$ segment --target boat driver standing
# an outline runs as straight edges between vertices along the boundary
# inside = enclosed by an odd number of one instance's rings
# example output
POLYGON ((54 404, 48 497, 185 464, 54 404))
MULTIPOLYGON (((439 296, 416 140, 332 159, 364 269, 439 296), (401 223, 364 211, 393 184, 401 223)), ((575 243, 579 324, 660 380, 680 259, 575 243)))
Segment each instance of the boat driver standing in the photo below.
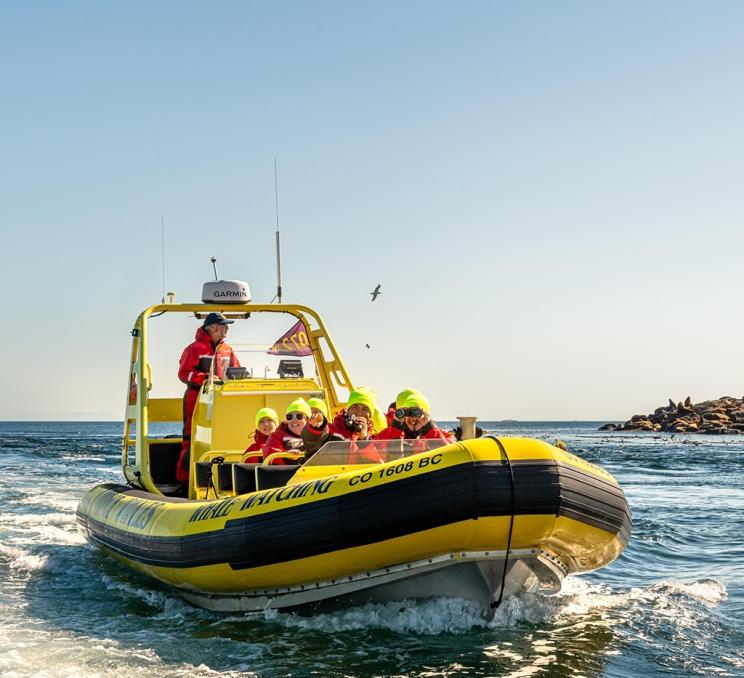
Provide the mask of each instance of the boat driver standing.
POLYGON ((189 478, 190 449, 192 417, 201 386, 209 375, 214 356, 214 376, 223 380, 226 367, 239 367, 239 362, 231 347, 224 342, 228 329, 228 325, 234 323, 219 312, 211 312, 206 317, 202 326, 197 329, 194 341, 184 349, 180 361, 178 377, 187 386, 183 398, 183 440, 181 452, 176 469, 176 479, 182 483, 187 483, 189 478))

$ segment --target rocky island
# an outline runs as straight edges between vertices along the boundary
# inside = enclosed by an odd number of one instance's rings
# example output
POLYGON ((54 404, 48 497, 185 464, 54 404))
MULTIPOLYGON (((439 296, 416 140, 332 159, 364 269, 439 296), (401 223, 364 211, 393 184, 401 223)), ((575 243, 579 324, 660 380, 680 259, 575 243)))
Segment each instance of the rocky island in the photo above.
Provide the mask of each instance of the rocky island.
POLYGON ((699 403, 692 403, 690 396, 676 404, 671 398, 667 405, 658 408, 652 413, 647 415, 637 414, 622 424, 608 423, 598 429, 604 431, 660 431, 680 433, 729 434, 744 434, 744 399, 727 396, 699 403))

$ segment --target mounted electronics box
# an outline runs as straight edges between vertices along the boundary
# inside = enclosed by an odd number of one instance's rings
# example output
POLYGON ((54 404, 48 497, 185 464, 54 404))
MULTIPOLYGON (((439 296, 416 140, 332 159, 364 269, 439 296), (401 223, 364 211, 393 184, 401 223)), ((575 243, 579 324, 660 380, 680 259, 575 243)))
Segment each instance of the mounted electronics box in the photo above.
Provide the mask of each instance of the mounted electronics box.
POLYGON ((214 303, 223 304, 232 303, 239 304, 248 303, 252 300, 249 285, 245 282, 237 280, 219 280, 207 282, 203 285, 202 296, 203 303, 214 303))

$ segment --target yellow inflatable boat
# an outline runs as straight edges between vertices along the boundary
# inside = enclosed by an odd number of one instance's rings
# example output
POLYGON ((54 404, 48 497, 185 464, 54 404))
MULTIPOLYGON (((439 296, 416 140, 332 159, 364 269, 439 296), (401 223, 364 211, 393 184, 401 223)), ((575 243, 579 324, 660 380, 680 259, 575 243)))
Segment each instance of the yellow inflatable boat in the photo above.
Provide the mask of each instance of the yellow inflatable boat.
MULTIPOLYGON (((277 304, 268 305, 212 303, 199 304, 159 304, 141 313, 134 326, 122 454, 125 485, 105 484, 91 489, 78 504, 77 519, 88 540, 130 567, 175 587, 184 598, 207 609, 229 611, 345 604, 447 595, 475 600, 488 612, 505 597, 521 590, 558 590, 565 575, 605 566, 621 553, 629 537, 631 522, 625 495, 609 473, 559 448, 534 439, 483 437, 447 445, 437 441, 330 442, 301 466, 241 463, 243 450, 250 444, 255 412, 266 405, 280 411, 297 396, 325 398, 330 410, 339 411, 352 384, 319 315, 307 307, 277 304), (181 427, 181 398, 156 396, 147 347, 150 325, 166 315, 203 317, 213 310, 250 325, 257 316, 283 314, 298 323, 312 355, 289 361, 281 358, 274 378, 268 378, 269 368, 242 368, 224 381, 214 378, 214 369, 200 391, 192 421, 189 496, 180 496, 174 472, 183 439, 178 434, 157 432, 181 427), (382 463, 357 463, 364 445, 373 446, 382 463), (304 361, 315 370, 312 378, 305 377, 304 361)), ((266 361, 266 345, 262 346, 259 363, 266 361)))

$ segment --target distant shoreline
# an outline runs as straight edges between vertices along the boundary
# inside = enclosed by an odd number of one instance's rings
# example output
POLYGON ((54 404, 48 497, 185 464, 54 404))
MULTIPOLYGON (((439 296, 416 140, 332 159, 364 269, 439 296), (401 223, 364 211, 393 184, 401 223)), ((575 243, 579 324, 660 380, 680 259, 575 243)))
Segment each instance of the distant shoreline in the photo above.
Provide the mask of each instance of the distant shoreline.
POLYGON ((669 397, 667 405, 663 405, 649 414, 636 414, 622 424, 607 423, 600 427, 599 431, 694 433, 713 435, 744 435, 744 398, 725 396, 712 400, 694 403, 688 395, 685 400, 676 403, 669 397))
MULTIPOLYGON (((542 424, 557 423, 569 424, 573 423, 590 424, 600 424, 607 423, 608 419, 571 419, 567 420, 553 419, 520 420, 512 419, 480 419, 476 420, 479 424, 485 422, 492 424, 512 425, 515 424, 533 424, 538 423, 542 424)), ((0 419, 0 424, 11 423, 60 423, 73 424, 77 423, 81 424, 85 423, 92 424, 118 424, 123 426, 123 420, 111 420, 93 419, 87 420, 79 419, 0 419)), ((451 419, 437 419, 438 422, 457 423, 457 418, 451 419)), ((610 420, 610 423, 622 423, 621 419, 610 420)), ((170 423, 176 424, 179 422, 161 422, 165 424, 170 423)))

